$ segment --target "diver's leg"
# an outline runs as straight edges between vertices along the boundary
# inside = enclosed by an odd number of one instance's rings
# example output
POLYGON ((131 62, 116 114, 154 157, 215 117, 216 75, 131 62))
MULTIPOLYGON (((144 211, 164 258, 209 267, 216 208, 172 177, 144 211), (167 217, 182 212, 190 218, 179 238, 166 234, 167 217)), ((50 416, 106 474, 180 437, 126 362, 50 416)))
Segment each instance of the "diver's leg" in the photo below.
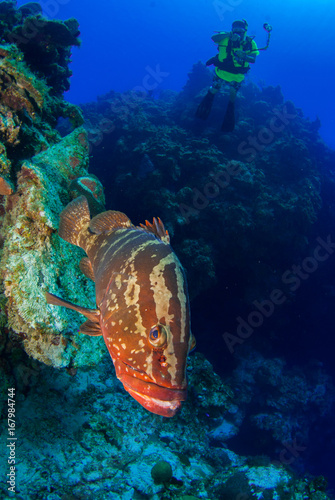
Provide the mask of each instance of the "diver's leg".
POLYGON ((220 90, 223 83, 223 80, 216 75, 214 75, 212 84, 210 88, 209 87, 209 92, 213 93, 215 95, 220 90))
POLYGON ((207 119, 210 113, 212 106, 215 94, 220 90, 222 83, 222 81, 216 74, 213 79, 213 82, 207 93, 199 105, 196 112, 196 117, 203 119, 207 119))
POLYGON ((224 132, 233 132, 235 125, 235 102, 237 93, 242 83, 236 82, 230 82, 230 94, 228 103, 221 129, 224 132))
POLYGON ((231 82, 230 87, 230 95, 229 100, 234 103, 236 98, 237 93, 241 86, 241 83, 239 82, 231 82))

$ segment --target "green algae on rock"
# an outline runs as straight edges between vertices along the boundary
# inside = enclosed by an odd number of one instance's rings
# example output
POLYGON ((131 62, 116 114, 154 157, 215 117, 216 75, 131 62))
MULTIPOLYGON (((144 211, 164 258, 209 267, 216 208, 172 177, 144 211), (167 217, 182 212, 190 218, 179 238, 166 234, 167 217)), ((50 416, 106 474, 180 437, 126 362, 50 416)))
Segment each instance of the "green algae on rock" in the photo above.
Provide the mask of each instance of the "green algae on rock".
MULTIPOLYGON (((78 335, 79 319, 74 312, 58 310, 47 305, 44 296, 46 288, 56 292, 60 286, 67 298, 89 305, 90 300, 94 301, 93 284, 88 282, 79 269, 80 252, 58 238, 57 232, 59 213, 75 194, 69 187, 78 178, 88 178, 88 144, 85 130, 81 128, 83 118, 78 107, 64 101, 62 93, 69 85, 68 78, 71 73, 68 67, 71 46, 79 44, 78 22, 73 18, 66 21, 48 20, 41 16, 41 6, 33 2, 16 9, 15 2, 0 2, 0 31, 2 43, 0 47, 0 214, 1 254, 0 271, 3 282, 1 291, 6 297, 6 313, 8 320, 9 334, 22 341, 25 351, 35 359, 57 367, 93 364, 99 360, 105 350, 98 338, 92 350, 92 339, 82 337, 78 335), (59 117, 68 118, 74 130, 63 138, 55 128, 59 117)), ((95 179, 96 191, 90 192, 98 208, 104 200, 102 185, 95 179)))
POLYGON ((55 292, 61 289, 68 299, 90 306, 88 296, 94 302, 93 284, 87 282, 79 269, 79 261, 82 256, 81 252, 59 238, 55 232, 58 226, 58 215, 70 199, 68 192, 70 181, 87 173, 88 149, 85 131, 79 128, 52 147, 23 163, 19 173, 16 193, 7 199, 5 216, 2 232, 6 234, 0 267, 4 285, 4 292, 7 298, 8 324, 14 331, 22 337, 25 351, 34 358, 57 367, 93 364, 98 361, 104 352, 104 343, 79 335, 78 330, 81 321, 73 312, 50 307, 43 296, 47 288, 55 292))
POLYGON ((167 483, 171 481, 173 473, 172 472, 172 468, 170 463, 164 460, 160 460, 152 467, 151 471, 151 475, 153 479, 156 484, 167 483))

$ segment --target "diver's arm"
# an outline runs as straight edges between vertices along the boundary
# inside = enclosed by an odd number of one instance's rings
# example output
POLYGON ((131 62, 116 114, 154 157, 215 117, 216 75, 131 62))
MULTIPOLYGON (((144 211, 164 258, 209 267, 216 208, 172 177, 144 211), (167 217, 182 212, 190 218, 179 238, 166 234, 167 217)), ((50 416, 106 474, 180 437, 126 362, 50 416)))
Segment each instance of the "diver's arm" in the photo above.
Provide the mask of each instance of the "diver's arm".
POLYGON ((256 55, 246 55, 245 60, 246 62, 251 63, 255 63, 256 59, 256 55))
POLYGON ((213 42, 217 44, 224 39, 227 38, 227 32, 222 32, 218 33, 215 33, 211 38, 213 42))
POLYGON ((256 59, 256 55, 255 54, 251 54, 249 55, 243 51, 241 50, 237 50, 236 49, 235 54, 237 57, 238 58, 249 63, 255 63, 256 59))

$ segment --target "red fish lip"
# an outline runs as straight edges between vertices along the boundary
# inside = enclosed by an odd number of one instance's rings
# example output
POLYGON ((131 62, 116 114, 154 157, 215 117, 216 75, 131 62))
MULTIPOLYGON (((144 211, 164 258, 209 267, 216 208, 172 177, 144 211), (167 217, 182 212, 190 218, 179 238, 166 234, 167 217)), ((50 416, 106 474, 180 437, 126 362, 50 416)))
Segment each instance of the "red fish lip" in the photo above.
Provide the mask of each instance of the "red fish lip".
POLYGON ((161 386, 153 382, 149 382, 125 373, 117 374, 122 383, 133 391, 140 394, 163 401, 185 401, 187 392, 186 393, 186 389, 177 389, 161 386))
POLYGON ((155 414, 166 417, 172 417, 180 410, 181 406, 181 400, 176 400, 168 401, 154 398, 137 392, 133 390, 128 386, 124 384, 125 390, 138 402, 145 408, 149 411, 155 414))
POLYGON ((152 412, 166 417, 170 417, 174 416, 181 406, 181 402, 186 400, 187 394, 186 388, 180 389, 161 386, 153 382, 145 380, 144 377, 148 377, 144 373, 135 371, 131 374, 125 373, 124 368, 125 363, 117 363, 116 370, 117 376, 124 386, 125 390, 137 401, 148 410, 152 412))

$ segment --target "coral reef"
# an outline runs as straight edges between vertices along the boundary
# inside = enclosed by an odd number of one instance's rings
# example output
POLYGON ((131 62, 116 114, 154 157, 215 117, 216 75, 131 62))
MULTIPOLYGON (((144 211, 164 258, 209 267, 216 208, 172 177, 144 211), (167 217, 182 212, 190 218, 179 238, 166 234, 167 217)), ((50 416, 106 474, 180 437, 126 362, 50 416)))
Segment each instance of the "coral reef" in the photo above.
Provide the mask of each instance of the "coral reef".
MULTIPOLYGON (((271 456, 273 463, 281 464, 293 470, 303 470, 303 465, 312 461, 315 453, 313 442, 315 438, 314 428, 322 421, 326 424, 331 417, 335 401, 335 388, 331 377, 327 375, 322 364, 314 361, 305 366, 288 367, 284 360, 279 358, 265 358, 259 353, 253 351, 248 347, 241 350, 238 356, 239 363, 229 380, 229 385, 234 388, 234 397, 233 401, 236 406, 236 412, 230 410, 216 428, 210 432, 212 446, 221 447, 229 439, 229 449, 246 456, 256 450, 259 455, 263 454, 271 456)), ((256 456, 248 465, 255 465, 256 456)))
MULTIPOLYGON (((67 117, 74 128, 82 125, 83 121, 80 110, 75 106, 65 102, 62 97, 52 97, 49 88, 42 79, 37 78, 27 65, 22 52, 14 45, 0 45, 0 80, 1 86, 0 95, 1 99, 0 110, 0 175, 7 183, 14 183, 16 175, 21 165, 22 161, 35 155, 61 140, 60 135, 55 129, 58 117, 67 117)), ((1 191, 4 194, 9 194, 1 191)))
MULTIPOLYGON (((180 414, 172 420, 148 413, 129 396, 125 394, 115 376, 107 354, 95 370, 80 367, 74 376, 36 362, 28 371, 15 370, 16 385, 27 389, 17 394, 17 420, 21 422, 16 434, 20 445, 20 469, 25 471, 17 482, 17 499, 32 499, 38 496, 46 498, 87 498, 93 496, 97 499, 131 500, 145 498, 149 500, 171 500, 176 498, 215 499, 232 499, 244 494, 250 499, 265 498, 299 500, 328 500, 324 480, 305 477, 298 479, 292 472, 281 465, 262 462, 258 464, 248 465, 248 457, 238 456, 226 447, 210 448, 208 434, 217 421, 218 414, 214 418, 203 413, 193 414, 198 405, 193 399, 187 401, 180 414), (151 470, 161 461, 165 461, 168 474, 155 483, 151 470)), ((204 373, 202 367, 203 357, 191 354, 190 368, 195 380, 200 380, 204 373)), ((0 485, 2 497, 6 499, 5 465, 3 460, 0 464, 0 485)), ((209 390, 211 401, 220 401, 219 386, 209 390)), ((206 372, 214 372, 207 361, 206 372)), ((226 413, 226 408, 221 406, 221 418, 226 413)))
POLYGON ((321 212, 321 195, 324 183, 320 157, 325 157, 324 168, 330 153, 320 140, 314 127, 290 101, 285 101, 279 88, 267 87, 261 89, 253 84, 243 85, 238 97, 238 109, 239 119, 234 133, 228 136, 219 132, 227 97, 224 93, 217 96, 211 117, 206 125, 195 120, 194 113, 205 86, 211 82, 211 73, 199 62, 190 74, 184 90, 180 93, 162 92, 160 99, 112 92, 100 97, 96 103, 84 104, 83 109, 92 148, 92 168, 106 187, 106 197, 136 220, 158 213, 173 236, 173 244, 187 270, 191 293, 194 297, 213 285, 221 277, 238 269, 243 281, 239 285, 247 300, 250 295, 264 294, 273 284, 268 278, 303 256, 321 212), (142 172, 145 161, 146 169, 144 177, 142 172))
MULTIPOLYGON (((2 104, 15 112, 23 110, 23 108, 34 121, 36 112, 41 113, 44 102, 44 97, 47 92, 47 88, 43 82, 35 79, 32 75, 27 76, 28 71, 24 64, 20 61, 21 57, 20 53, 13 50, 9 50, 4 46, 0 46, 0 65, 1 93, 0 95, 2 104)), ((12 138, 7 142, 14 142, 12 138)))
POLYGON ((62 76, 58 83, 63 82, 60 87, 54 86, 42 72, 49 70, 38 49, 51 51, 48 60, 57 66, 58 58, 51 54, 56 50, 62 61, 62 67, 67 69, 70 46, 76 44, 76 24, 70 20, 66 23, 46 20, 40 17, 40 8, 35 3, 27 4, 20 9, 15 9, 15 2, 0 2, 0 27, 2 31, 2 44, 0 48, 0 182, 1 212, 0 216, 1 254, 0 270, 2 281, 2 292, 7 300, 3 302, 7 320, 6 329, 2 331, 4 339, 10 337, 16 349, 20 344, 31 357, 56 367, 73 367, 97 363, 104 352, 103 343, 79 336, 78 329, 81 320, 77 315, 47 306, 44 295, 45 290, 56 291, 60 289, 75 301, 88 305, 94 303, 94 288, 81 273, 78 266, 82 254, 58 238, 56 234, 60 211, 72 198, 77 196, 76 186, 86 187, 96 210, 104 206, 103 189, 97 178, 88 176, 88 144, 85 130, 79 127, 83 121, 79 108, 64 101, 61 95, 66 79, 59 66, 52 75, 62 76), (73 130, 64 138, 54 129, 59 116, 68 118, 73 130), (27 23, 36 23, 38 18, 39 36, 31 35, 28 43, 21 45, 19 40, 24 28, 27 37, 27 23), (38 72, 32 61, 31 49, 40 65, 38 72))
POLYGON ((84 129, 78 128, 58 143, 23 163, 18 176, 17 191, 7 200, 5 216, 2 229, 6 234, 1 261, 1 271, 7 303, 8 326, 20 335, 26 352, 36 359, 57 367, 81 364, 93 364, 98 361, 102 351, 99 341, 94 344, 95 352, 93 356, 91 350, 92 340, 78 334, 80 319, 75 319, 73 313, 52 308, 45 302, 44 293, 47 290, 64 293, 75 302, 90 305, 86 297, 89 296, 94 305, 94 289, 81 274, 78 264, 82 254, 67 244, 55 234, 58 224, 59 213, 70 199, 69 188, 72 180, 86 173, 88 148, 84 129))
MULTIPOLYGON (((319 123, 309 121, 291 101, 285 101, 280 87, 260 87, 248 82, 240 90, 237 101, 238 120, 234 132, 228 136, 219 132, 228 96, 227 92, 217 95, 208 123, 198 122, 194 115, 197 106, 212 80, 211 73, 200 63, 195 65, 182 92, 162 91, 159 99, 130 92, 122 94, 113 91, 82 107, 91 147, 91 167, 106 187, 106 199, 128 214, 136 222, 155 214, 162 218, 172 237, 172 243, 186 269, 193 305, 193 324, 200 346, 214 357, 221 375, 226 376, 230 368, 236 368, 233 377, 225 379, 224 388, 213 393, 222 397, 219 403, 211 400, 206 390, 216 378, 212 373, 193 379, 191 364, 189 392, 193 415, 201 421, 206 416, 213 426, 205 432, 215 462, 217 452, 222 462, 228 462, 221 451, 226 447, 240 454, 264 453, 273 459, 272 469, 250 462, 250 469, 238 471, 237 477, 215 492, 214 498, 233 498, 231 491, 261 498, 302 498, 314 489, 303 482, 289 489, 274 466, 280 463, 296 470, 302 469, 304 460, 308 463, 315 450, 311 442, 314 427, 330 419, 334 398, 332 381, 317 364, 290 368, 282 358, 268 357, 278 336, 285 351, 295 336, 305 343, 304 332, 292 332, 283 318, 272 330, 274 319, 245 346, 244 356, 229 357, 221 336, 236 318, 247 318, 257 299, 257 304, 265 303, 273 290, 280 289, 289 305, 296 300, 296 289, 287 286, 283 277, 311 259, 319 234, 327 234, 334 241, 335 213, 334 152, 325 146, 318 134, 319 123), (308 450, 293 459, 289 450, 295 445, 308 450), (267 353, 254 355, 250 351, 253 344, 267 353), (265 483, 276 485, 260 492, 265 483), (225 415, 220 414, 223 404, 225 415)), ((249 328, 241 342, 245 342, 255 329, 249 328)), ((326 493, 313 491, 317 499, 326 493)), ((262 317, 262 324, 273 313, 262 317)), ((182 411, 187 415, 188 405, 182 411)))
POLYGON ((39 78, 43 78, 51 89, 51 93, 58 95, 69 89, 69 78, 72 73, 68 66, 70 61, 71 47, 80 45, 79 37, 79 23, 73 18, 63 21, 46 19, 42 15, 42 9, 38 3, 32 2, 26 4, 17 9, 15 1, 5 1, 0 3, 0 33, 2 41, 9 44, 15 44, 23 54, 25 61, 30 68, 39 78))

